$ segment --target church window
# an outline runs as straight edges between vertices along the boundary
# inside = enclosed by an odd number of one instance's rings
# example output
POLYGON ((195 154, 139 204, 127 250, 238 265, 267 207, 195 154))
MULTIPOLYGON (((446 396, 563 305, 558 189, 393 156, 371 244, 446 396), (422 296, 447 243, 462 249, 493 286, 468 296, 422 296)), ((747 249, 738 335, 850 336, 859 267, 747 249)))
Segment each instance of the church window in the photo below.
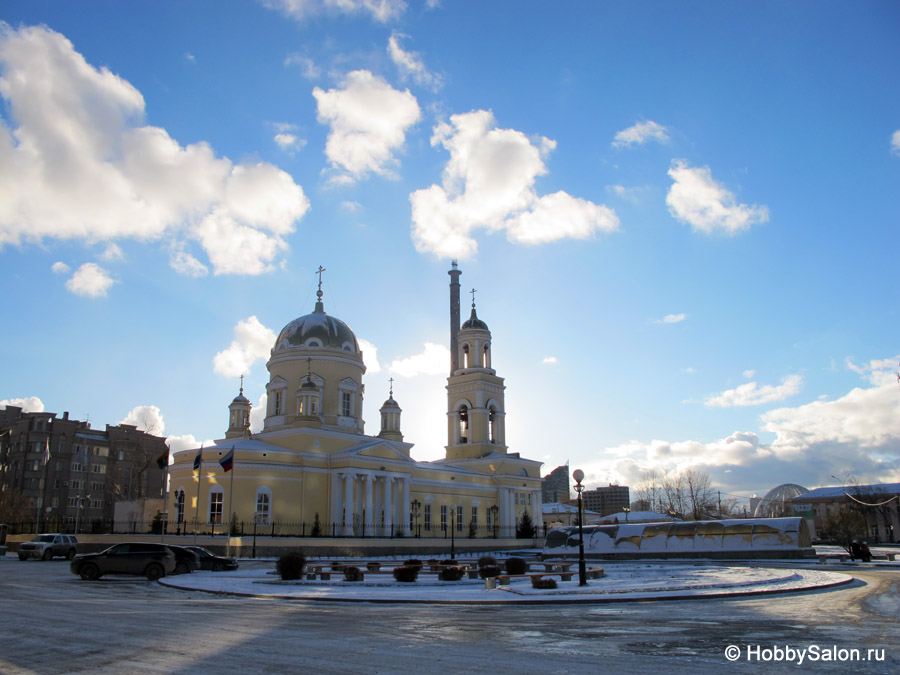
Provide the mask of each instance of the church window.
POLYGON ((432 513, 431 504, 424 504, 424 527, 426 531, 430 531, 432 528, 432 513))
POLYGON ((457 506, 455 510, 456 516, 456 527, 457 531, 462 531, 463 527, 463 510, 461 506, 457 506))
POLYGON ((477 529, 478 523, 478 506, 472 506, 471 519, 472 526, 477 529))
POLYGON ((280 415, 282 410, 282 391, 276 391, 275 394, 273 415, 280 415))
POLYGON ((440 529, 443 533, 447 531, 447 519, 448 513, 446 505, 441 505, 440 510, 440 529))
POLYGON ((209 510, 209 522, 215 524, 221 524, 223 521, 223 515, 224 493, 219 490, 215 490, 210 493, 209 510))
POLYGON ((343 391, 341 394, 341 414, 346 417, 352 416, 352 397, 351 392, 343 391))
POLYGON ((499 435, 498 430, 498 417, 496 409, 492 406, 489 412, 490 440, 494 444, 498 443, 498 439, 499 435))
POLYGON ((467 344, 463 346, 463 368, 469 368, 469 345, 467 344))
POLYGON ((310 415, 316 415, 317 413, 317 399, 313 397, 310 401, 310 415))
POLYGON ((459 434, 460 438, 459 440, 460 444, 468 442, 468 430, 469 426, 468 413, 468 409, 464 404, 459 411, 459 434))
POLYGON ((270 515, 271 493, 268 488, 260 488, 257 493, 256 504, 256 522, 260 524, 270 524, 270 515))
POLYGON ((490 368, 490 348, 489 344, 485 344, 483 348, 483 364, 485 368, 490 368))
POLYGON ((312 347, 319 347, 320 343, 316 340, 312 340, 307 343, 307 346, 312 347))

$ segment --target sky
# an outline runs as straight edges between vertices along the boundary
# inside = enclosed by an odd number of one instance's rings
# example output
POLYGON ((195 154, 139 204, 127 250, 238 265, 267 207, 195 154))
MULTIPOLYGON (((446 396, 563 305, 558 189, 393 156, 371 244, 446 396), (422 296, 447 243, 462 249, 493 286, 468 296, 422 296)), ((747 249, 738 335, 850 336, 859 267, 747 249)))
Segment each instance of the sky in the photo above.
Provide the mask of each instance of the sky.
POLYGON ((325 310, 352 327, 364 349, 367 433, 378 434, 378 410, 391 389, 403 410, 402 429, 417 461, 440 459, 446 442, 446 378, 449 372, 449 268, 458 260, 466 318, 474 287, 478 314, 492 329, 493 365, 505 380, 508 450, 544 462, 543 475, 563 464, 586 471, 586 485, 637 484, 648 469, 673 473, 694 465, 710 474, 714 487, 741 500, 787 482, 807 486, 900 481, 900 411, 897 270, 900 159, 900 5, 894 2, 495 2, 372 0, 272 0, 45 3, 5 0, 0 6, 0 276, 4 293, 1 403, 107 424, 132 423, 167 437, 175 451, 224 437, 230 402, 241 386, 254 405, 253 430, 261 429, 269 351, 282 327, 313 309, 321 264, 325 310))

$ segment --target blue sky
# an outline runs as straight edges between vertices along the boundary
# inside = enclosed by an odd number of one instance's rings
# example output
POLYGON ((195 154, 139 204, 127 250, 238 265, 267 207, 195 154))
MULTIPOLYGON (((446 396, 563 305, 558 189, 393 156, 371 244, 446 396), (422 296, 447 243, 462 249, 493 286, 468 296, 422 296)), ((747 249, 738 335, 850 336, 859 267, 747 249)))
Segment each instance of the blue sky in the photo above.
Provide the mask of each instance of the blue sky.
POLYGON ((896 481, 900 467, 897 272, 900 159, 900 7, 894 2, 630 2, 403 2, 399 0, 309 0, 41 3, 6 0, 0 11, 0 259, 6 317, 1 402, 112 424, 127 421, 149 426, 179 449, 222 437, 242 372, 248 396, 261 411, 268 352, 282 326, 313 309, 317 266, 324 265, 325 310, 347 322, 365 343, 367 431, 375 433, 390 377, 417 460, 444 456, 450 259, 459 259, 463 290, 477 288, 478 314, 493 330, 494 365, 506 383, 509 449, 545 462, 545 473, 565 462, 586 472, 588 484, 637 483, 645 470, 674 471, 698 464, 726 494, 745 496, 787 481, 812 487, 841 480, 896 481))

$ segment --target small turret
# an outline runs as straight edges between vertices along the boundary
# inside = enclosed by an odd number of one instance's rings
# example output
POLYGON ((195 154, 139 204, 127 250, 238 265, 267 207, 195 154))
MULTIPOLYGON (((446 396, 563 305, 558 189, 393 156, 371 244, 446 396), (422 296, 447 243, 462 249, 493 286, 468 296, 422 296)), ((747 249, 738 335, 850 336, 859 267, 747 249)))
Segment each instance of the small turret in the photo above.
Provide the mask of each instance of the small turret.
POLYGON ((391 385, 388 399, 384 403, 380 409, 381 421, 381 430, 378 436, 383 439, 401 441, 403 440, 400 423, 402 410, 393 398, 393 391, 392 389, 393 377, 390 380, 391 385))

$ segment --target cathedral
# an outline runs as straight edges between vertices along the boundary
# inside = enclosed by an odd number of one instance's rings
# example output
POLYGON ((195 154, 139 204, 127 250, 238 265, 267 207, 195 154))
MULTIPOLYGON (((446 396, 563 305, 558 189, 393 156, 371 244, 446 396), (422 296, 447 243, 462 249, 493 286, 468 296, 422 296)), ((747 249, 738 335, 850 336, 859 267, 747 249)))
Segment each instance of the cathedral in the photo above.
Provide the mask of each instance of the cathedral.
POLYGON ((470 318, 461 324, 459 270, 455 261, 450 272, 450 372, 447 382, 447 441, 445 458, 435 461, 416 461, 411 454, 413 444, 403 440, 400 405, 391 392, 380 409, 380 432, 367 436, 362 417, 365 361, 354 333, 344 321, 325 313, 320 266, 317 299, 312 312, 288 322, 278 335, 268 361, 267 406, 263 430, 249 433, 251 404, 241 391, 229 406, 226 436, 211 446, 174 453, 169 468, 169 531, 220 531, 235 517, 282 535, 360 537, 444 537, 451 527, 458 538, 513 537, 522 520, 541 523, 541 463, 508 451, 505 439, 504 381, 492 367, 492 336, 487 324, 477 316, 473 300, 470 318))

